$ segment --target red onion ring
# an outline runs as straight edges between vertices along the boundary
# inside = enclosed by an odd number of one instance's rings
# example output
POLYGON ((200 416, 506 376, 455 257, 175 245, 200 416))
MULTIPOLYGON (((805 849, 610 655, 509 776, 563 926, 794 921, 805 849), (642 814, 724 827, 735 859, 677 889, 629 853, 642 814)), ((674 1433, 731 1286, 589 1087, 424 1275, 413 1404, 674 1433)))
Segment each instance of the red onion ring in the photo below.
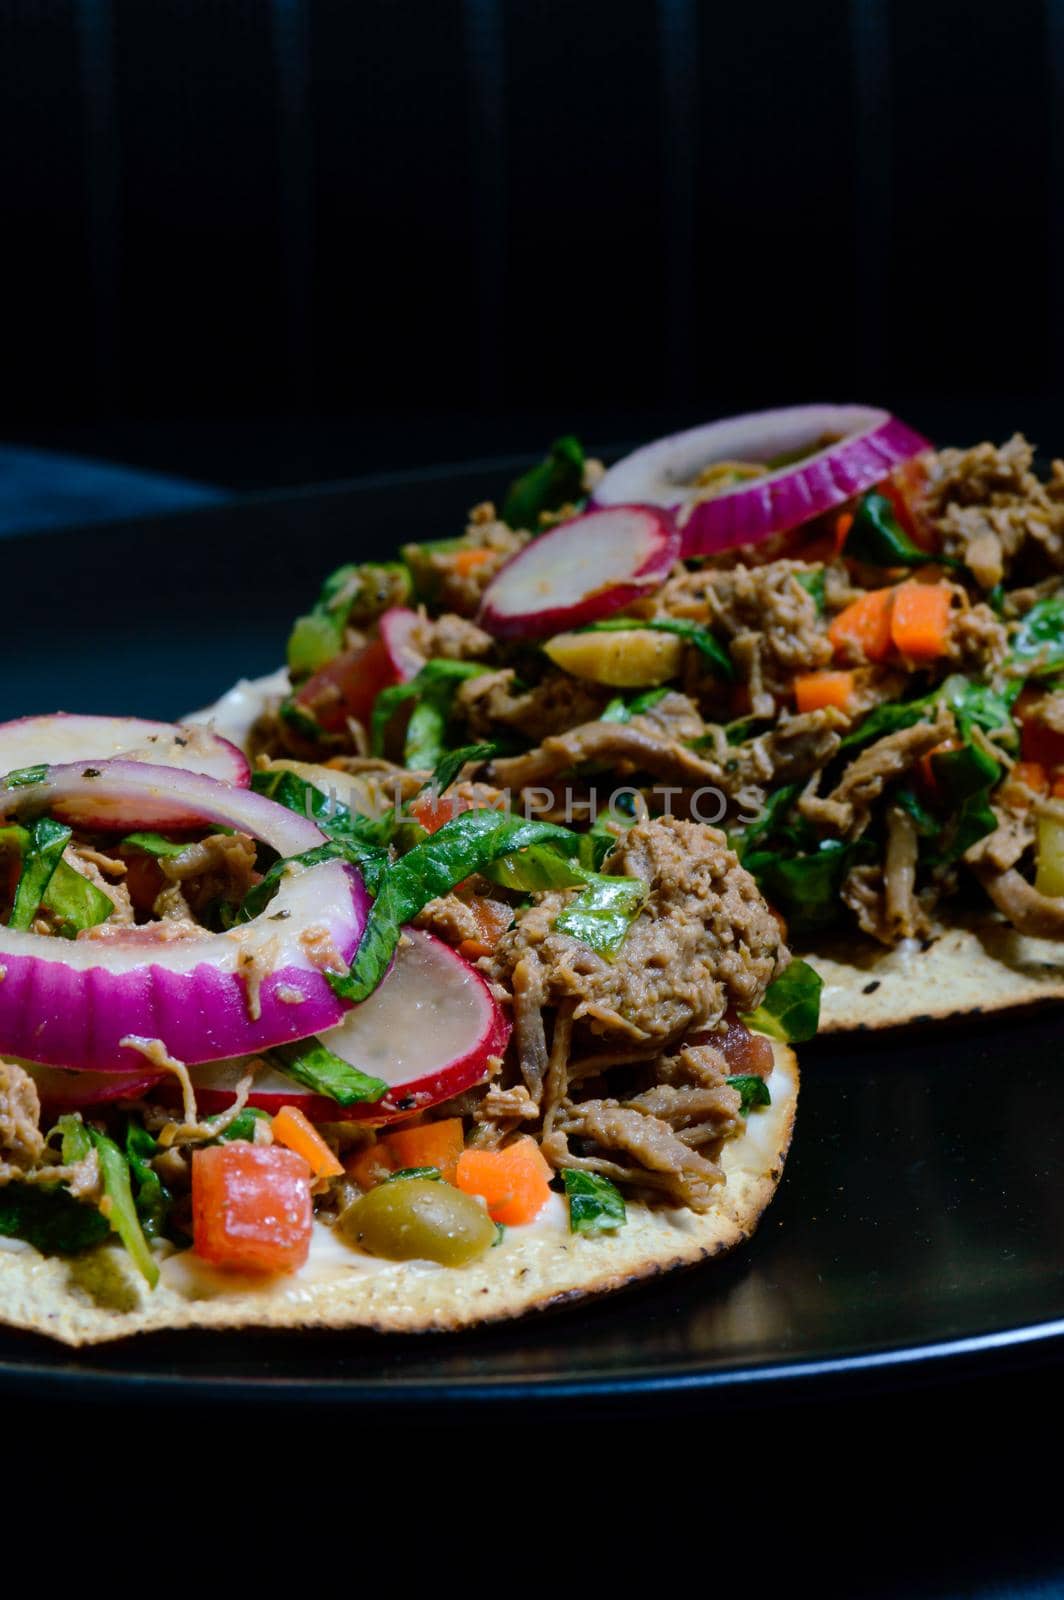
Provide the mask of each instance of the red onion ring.
MULTIPOLYGON (((0 926, 0 1051, 53 1066, 128 1074, 143 1067, 143 1057, 119 1042, 129 1034, 160 1040, 171 1055, 189 1064, 248 1054, 316 1033, 340 1023, 348 1008, 332 992, 322 969, 321 957, 348 964, 364 929, 369 902, 359 873, 345 862, 327 861, 286 874, 274 899, 260 916, 229 932, 159 943, 147 960, 143 936, 67 941, 0 926)), ((166 796, 205 823, 241 828, 288 858, 325 842, 315 824, 266 798, 195 773, 136 762, 114 761, 50 768, 42 782, 0 792, 0 816, 48 811, 59 801, 71 800, 101 828, 117 809, 166 796)))
POLYGON ((600 506, 639 501, 673 509, 681 529, 683 557, 709 555, 787 531, 839 505, 883 480, 895 466, 929 447, 928 441, 884 410, 862 406, 817 404, 754 413, 721 420, 661 439, 634 451, 608 471, 595 489, 594 504, 600 506), (694 481, 700 471, 718 461, 765 462, 816 443, 825 435, 838 440, 795 463, 703 500, 694 481))

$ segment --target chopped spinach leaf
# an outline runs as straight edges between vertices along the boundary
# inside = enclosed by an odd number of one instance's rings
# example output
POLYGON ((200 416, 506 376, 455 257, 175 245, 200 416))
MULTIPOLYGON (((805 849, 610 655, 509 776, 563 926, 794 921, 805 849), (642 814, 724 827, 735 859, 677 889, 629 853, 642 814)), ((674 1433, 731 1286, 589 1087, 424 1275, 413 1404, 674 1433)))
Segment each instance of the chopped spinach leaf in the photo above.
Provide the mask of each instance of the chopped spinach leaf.
POLYGON ((563 1169, 561 1174, 569 1202, 570 1230, 574 1233, 594 1234, 618 1229, 626 1224, 627 1218, 624 1198, 614 1184, 600 1174, 576 1169, 563 1169))
POLYGON ((46 1255, 75 1255, 100 1244, 110 1233, 109 1223, 94 1206, 78 1201, 61 1185, 12 1183, 0 1190, 0 1236, 22 1239, 46 1255))
POLYGON ((771 1096, 767 1082, 757 1075, 737 1075, 726 1078, 726 1083, 739 1091, 743 1116, 747 1116, 754 1107, 771 1105, 771 1096))
POLYGON ((1009 664, 1027 677, 1043 677, 1064 668, 1064 590, 1041 598, 1021 619, 1010 639, 1009 664))
POLYGON ((442 1181, 442 1174, 436 1166, 424 1166, 426 1167, 403 1168, 388 1174, 381 1182, 388 1183, 413 1179, 425 1179, 437 1181, 442 1181))
POLYGON ((913 567, 928 564, 959 566, 963 564, 954 559, 920 549, 899 525, 891 500, 873 490, 862 498, 845 541, 844 552, 847 557, 878 567, 913 567))

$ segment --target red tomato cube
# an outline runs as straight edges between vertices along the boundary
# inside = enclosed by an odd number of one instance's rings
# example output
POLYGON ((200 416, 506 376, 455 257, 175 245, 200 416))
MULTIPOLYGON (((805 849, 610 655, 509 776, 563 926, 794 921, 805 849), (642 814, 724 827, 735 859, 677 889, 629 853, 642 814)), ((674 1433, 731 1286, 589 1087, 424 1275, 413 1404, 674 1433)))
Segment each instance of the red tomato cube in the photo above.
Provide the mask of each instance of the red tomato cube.
POLYGON ((303 1157, 283 1147, 234 1141, 196 1150, 192 1159, 192 1203, 195 1252, 204 1260, 218 1266, 248 1271, 293 1272, 305 1263, 309 1252, 312 1224, 311 1169, 303 1157))

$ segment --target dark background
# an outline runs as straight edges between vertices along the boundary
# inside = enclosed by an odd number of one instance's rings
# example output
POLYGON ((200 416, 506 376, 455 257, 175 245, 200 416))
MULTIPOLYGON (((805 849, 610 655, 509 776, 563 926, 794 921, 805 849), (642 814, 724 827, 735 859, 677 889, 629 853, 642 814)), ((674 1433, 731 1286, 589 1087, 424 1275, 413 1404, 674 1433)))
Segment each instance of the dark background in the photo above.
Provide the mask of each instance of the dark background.
POLYGON ((248 488, 531 448, 571 425, 600 445, 744 407, 815 398, 884 402, 942 438, 1028 427, 1048 449, 1063 436, 1052 405, 1064 351, 1064 3, 1060 0, 748 0, 727 6, 714 0, 0 0, 0 107, 5 295, 1 437, 77 449, 248 488))

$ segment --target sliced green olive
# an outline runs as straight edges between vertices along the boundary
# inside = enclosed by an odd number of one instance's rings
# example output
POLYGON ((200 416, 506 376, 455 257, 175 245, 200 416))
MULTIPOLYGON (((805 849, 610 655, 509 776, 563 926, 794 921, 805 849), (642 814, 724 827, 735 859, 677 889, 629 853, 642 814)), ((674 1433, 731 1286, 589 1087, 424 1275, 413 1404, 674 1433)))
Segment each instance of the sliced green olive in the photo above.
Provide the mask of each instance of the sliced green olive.
POLYGON ((412 1178, 380 1184, 355 1201, 341 1213, 338 1224, 348 1241, 369 1254, 393 1260, 427 1259, 449 1266, 461 1266, 483 1253, 494 1244, 497 1230, 481 1202, 444 1182, 426 1178, 412 1178))

